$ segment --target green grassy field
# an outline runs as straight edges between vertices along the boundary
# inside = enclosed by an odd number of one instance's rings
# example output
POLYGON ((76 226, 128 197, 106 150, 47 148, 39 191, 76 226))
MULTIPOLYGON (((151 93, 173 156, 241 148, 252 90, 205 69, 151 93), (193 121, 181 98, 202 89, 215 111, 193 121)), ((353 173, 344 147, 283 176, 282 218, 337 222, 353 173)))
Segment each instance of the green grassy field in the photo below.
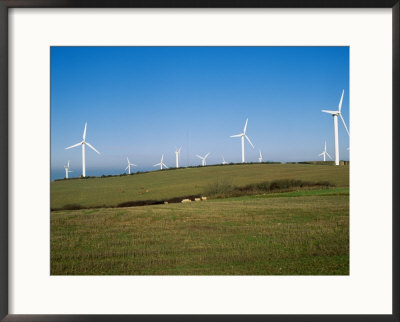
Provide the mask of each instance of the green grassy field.
POLYGON ((167 171, 155 171, 136 175, 117 177, 87 179, 83 180, 67 180, 51 182, 51 209, 59 209, 68 204, 78 204, 85 207, 104 205, 105 206, 115 206, 122 202, 144 200, 161 200, 188 195, 202 194, 206 186, 218 178, 222 179, 229 178, 233 185, 240 186, 248 184, 281 179, 295 179, 307 181, 328 181, 339 187, 349 187, 349 166, 294 164, 246 164, 244 165, 232 165, 192 168, 185 168, 167 171))
POLYGON ((290 164, 246 164, 159 171, 119 177, 56 181, 51 183, 51 208, 61 208, 68 204, 78 204, 84 207, 105 205, 105 208, 51 211, 51 274, 56 275, 258 275, 349 275, 349 166, 290 164), (197 202, 122 208, 108 208, 127 201, 151 200, 163 200, 181 196, 202 194, 217 179, 227 179, 237 187, 243 187, 250 184, 283 179, 293 179, 307 181, 329 181, 337 187, 326 189, 313 187, 286 192, 272 192, 197 202))
MULTIPOLYGON (((199 275, 349 275, 349 188, 333 188, 320 190, 300 191, 194 202, 186 204, 177 204, 124 208, 90 209, 71 211, 51 211, 51 275, 199 275)), ((314 176, 319 180, 322 174, 344 186, 348 183, 348 177, 341 172, 343 168, 333 167, 305 166, 291 172, 307 179, 314 176)), ((129 181, 124 188, 131 187, 134 193, 137 176, 118 178, 110 181, 117 192, 124 179, 129 181)), ((63 184, 70 189, 69 185, 92 184, 91 180, 59 183, 51 188, 59 193, 63 184)), ((180 175, 178 171, 164 172, 164 185, 168 186, 168 178, 180 175)), ((182 184, 195 188, 188 178, 181 178, 182 184)), ((265 167, 265 179, 275 171, 265 167)), ((154 184, 151 180, 153 173, 145 178, 148 186, 154 184)), ((275 176, 283 175, 281 166, 276 168, 275 176)), ((260 180, 257 174, 249 175, 250 180, 260 180)), ((243 177, 237 179, 237 183, 246 181, 243 177)), ((115 202, 113 193, 108 202, 115 202)), ((196 179, 200 185, 207 181, 196 179)), ((197 170, 188 170, 189 176, 197 170)), ((168 194, 165 187, 163 193, 168 194)), ((58 199, 59 203, 66 202, 58 199)))

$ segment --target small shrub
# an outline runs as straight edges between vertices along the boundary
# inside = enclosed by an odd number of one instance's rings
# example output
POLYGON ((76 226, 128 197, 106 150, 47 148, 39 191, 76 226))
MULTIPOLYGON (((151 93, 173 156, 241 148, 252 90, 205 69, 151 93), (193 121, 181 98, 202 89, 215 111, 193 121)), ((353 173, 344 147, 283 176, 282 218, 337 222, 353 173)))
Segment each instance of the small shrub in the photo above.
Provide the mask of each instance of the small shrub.
POLYGON ((234 186, 232 184, 232 179, 228 178, 218 178, 212 183, 207 185, 204 190, 204 194, 208 196, 225 195, 225 196, 230 194, 234 190, 234 186))

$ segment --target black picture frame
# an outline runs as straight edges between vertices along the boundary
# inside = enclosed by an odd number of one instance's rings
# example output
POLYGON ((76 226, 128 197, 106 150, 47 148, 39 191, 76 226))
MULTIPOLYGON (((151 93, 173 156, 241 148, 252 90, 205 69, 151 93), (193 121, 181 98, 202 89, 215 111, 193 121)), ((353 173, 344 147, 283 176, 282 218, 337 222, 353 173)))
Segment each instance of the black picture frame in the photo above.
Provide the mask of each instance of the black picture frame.
POLYGON ((399 143, 399 113, 400 109, 399 98, 399 43, 400 39, 399 30, 400 4, 399 0, 286 0, 238 0, 232 1, 216 0, 98 0, 0 0, 0 321, 7 321, 162 321, 166 320, 175 321, 210 321, 215 320, 238 321, 248 320, 253 321, 400 321, 399 308, 399 227, 399 176, 398 157, 400 148, 399 143), (393 70, 392 124, 393 128, 392 162, 392 195, 393 199, 392 212, 392 231, 393 235, 392 272, 392 315, 243 315, 16 315, 8 313, 8 259, 9 255, 8 250, 8 152, 10 148, 8 140, 8 9, 13 8, 125 8, 123 7, 136 8, 392 8, 393 70))

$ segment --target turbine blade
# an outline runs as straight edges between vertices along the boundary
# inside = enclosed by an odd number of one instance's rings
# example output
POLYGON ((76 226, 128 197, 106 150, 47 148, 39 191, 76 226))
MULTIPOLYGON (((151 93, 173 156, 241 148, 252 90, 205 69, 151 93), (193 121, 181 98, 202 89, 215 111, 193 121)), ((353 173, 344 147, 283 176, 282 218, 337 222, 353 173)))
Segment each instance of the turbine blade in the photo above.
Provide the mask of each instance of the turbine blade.
POLYGON ((128 165, 125 169, 125 172, 129 167, 128 165))
POLYGON ((321 110, 322 112, 334 115, 339 113, 338 112, 338 111, 325 110, 321 110))
POLYGON ((85 141, 86 145, 87 145, 96 152, 100 155, 100 152, 95 149, 90 143, 86 142, 85 141))
POLYGON ((163 166, 168 169, 168 168, 163 162, 162 164, 163 166))
POLYGON ((152 166, 160 166, 161 164, 162 163, 158 163, 156 164, 152 166))
POLYGON ((323 152, 318 155, 319 156, 323 156, 325 152, 323 152))
POLYGON ((130 163, 128 158, 127 156, 127 160, 128 164, 130 163))
POLYGON ((230 136, 232 138, 236 137, 240 137, 244 134, 243 133, 239 134, 230 136))
POLYGON ((211 154, 209 153, 207 153, 204 158, 205 159, 211 154))
POLYGON ((246 121, 243 132, 244 135, 246 132, 248 122, 248 118, 247 117, 246 121))
POLYGON ((333 160, 331 156, 330 156, 328 152, 326 152, 326 153, 331 160, 333 160))
POLYGON ((83 134, 83 141, 84 141, 86 137, 87 123, 86 121, 83 134))
POLYGON ((246 134, 245 136, 246 138, 252 147, 254 148, 254 146, 252 142, 250 140, 246 134))
POLYGON ((342 103, 343 101, 344 89, 343 89, 341 97, 338 108, 339 112, 341 112, 342 103))
POLYGON ((134 164, 130 164, 131 166, 135 166, 136 167, 138 165, 134 164))
POLYGON ((76 144, 68 147, 64 149, 70 149, 78 146, 82 144, 82 142, 80 142, 76 144))
POLYGON ((203 159, 203 157, 199 155, 196 155, 198 158, 203 159))
POLYGON ((341 119, 348 134, 350 137, 349 132, 349 131, 343 117, 342 118, 342 114, 339 114, 341 119))

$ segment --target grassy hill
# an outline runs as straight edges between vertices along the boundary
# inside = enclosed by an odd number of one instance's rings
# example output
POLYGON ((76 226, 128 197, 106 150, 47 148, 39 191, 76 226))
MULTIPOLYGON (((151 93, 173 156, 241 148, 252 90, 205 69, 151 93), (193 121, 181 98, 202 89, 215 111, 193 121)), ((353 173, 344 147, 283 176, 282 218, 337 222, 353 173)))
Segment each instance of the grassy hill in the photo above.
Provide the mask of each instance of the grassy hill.
POLYGON ((349 166, 342 166, 299 164, 245 164, 243 165, 234 165, 216 166, 157 171, 126 176, 55 181, 51 182, 51 208, 61 208, 68 204, 78 204, 85 207, 102 205, 107 206, 115 206, 123 202, 145 200, 163 200, 188 195, 202 194, 207 185, 211 184, 217 179, 229 179, 233 185, 242 186, 249 184, 282 179, 292 179, 308 181, 328 181, 339 187, 349 187, 349 166))
POLYGON ((51 211, 51 275, 260 275, 349 275, 349 188, 325 189, 211 200, 186 204, 173 204, 142 207, 95 209, 85 209, 73 211, 51 211))

